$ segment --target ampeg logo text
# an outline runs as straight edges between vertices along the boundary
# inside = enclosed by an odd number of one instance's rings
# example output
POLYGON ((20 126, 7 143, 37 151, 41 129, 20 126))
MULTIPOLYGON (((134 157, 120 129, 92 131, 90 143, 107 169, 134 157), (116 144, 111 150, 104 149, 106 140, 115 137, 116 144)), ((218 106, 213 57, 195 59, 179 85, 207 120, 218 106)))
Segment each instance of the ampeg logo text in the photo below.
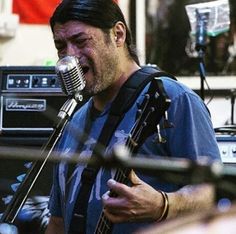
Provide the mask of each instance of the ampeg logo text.
POLYGON ((10 98, 6 99, 6 110, 9 111, 28 111, 41 112, 46 110, 46 100, 44 99, 23 99, 10 98))

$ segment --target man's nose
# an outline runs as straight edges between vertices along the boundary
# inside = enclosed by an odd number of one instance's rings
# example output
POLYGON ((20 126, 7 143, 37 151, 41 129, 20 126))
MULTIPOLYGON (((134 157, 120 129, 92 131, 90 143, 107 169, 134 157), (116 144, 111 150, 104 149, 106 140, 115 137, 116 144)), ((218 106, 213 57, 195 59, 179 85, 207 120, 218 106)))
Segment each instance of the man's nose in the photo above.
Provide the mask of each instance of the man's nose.
POLYGON ((80 55, 80 51, 75 45, 71 44, 67 45, 67 47, 66 54, 70 56, 74 56, 79 57, 80 55))

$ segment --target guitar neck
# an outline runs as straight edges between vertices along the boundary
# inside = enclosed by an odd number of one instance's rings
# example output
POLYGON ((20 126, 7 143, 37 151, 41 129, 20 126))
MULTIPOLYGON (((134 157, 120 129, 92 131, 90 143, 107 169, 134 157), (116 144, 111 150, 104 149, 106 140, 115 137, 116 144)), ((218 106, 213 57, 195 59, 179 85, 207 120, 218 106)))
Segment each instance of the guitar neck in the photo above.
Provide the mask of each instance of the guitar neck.
MULTIPOLYGON (((126 143, 127 147, 133 155, 136 153, 140 145, 142 145, 146 138, 157 132, 159 142, 162 143, 163 139, 162 139, 159 131, 160 127, 159 124, 162 117, 164 117, 166 127, 171 127, 167 120, 165 113, 169 106, 171 101, 170 100, 164 89, 161 79, 153 79, 142 103, 138 111, 135 123, 130 133, 126 143)), ((113 227, 113 223, 106 218, 103 210, 102 212, 95 231, 96 234, 111 234, 113 227)), ((122 183, 127 184, 129 180, 128 177, 130 173, 131 169, 124 169, 117 169, 114 179, 118 182, 122 183)), ((111 190, 110 196, 116 197, 116 194, 111 190)))
MULTIPOLYGON (((113 223, 111 221, 110 222, 106 216, 105 215, 103 210, 100 216, 99 221, 97 225, 96 229, 94 233, 97 234, 111 234, 112 232, 113 227, 113 223)), ((121 183, 126 184, 128 183, 129 179, 128 179, 131 169, 126 169, 127 168, 123 169, 117 169, 116 173, 114 177, 114 180, 121 183)), ((114 197, 117 195, 112 191, 110 191, 110 196, 114 197)))

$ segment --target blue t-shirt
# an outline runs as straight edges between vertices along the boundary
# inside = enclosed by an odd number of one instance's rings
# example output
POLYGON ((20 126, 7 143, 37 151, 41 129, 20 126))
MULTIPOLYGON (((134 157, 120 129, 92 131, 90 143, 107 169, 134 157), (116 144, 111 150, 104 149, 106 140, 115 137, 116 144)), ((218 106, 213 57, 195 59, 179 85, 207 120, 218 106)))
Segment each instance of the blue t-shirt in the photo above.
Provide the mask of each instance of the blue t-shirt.
MULTIPOLYGON (((172 128, 161 129, 161 135, 166 139, 166 143, 157 143, 155 134, 149 137, 140 148, 137 154, 151 158, 157 158, 163 156, 178 158, 185 158, 193 160, 199 159, 206 156, 213 160, 220 160, 220 155, 210 117, 208 110, 202 100, 191 90, 182 84, 176 81, 166 77, 161 77, 166 92, 171 100, 171 104, 168 110, 168 118, 174 127, 172 128)), ((92 98, 82 107, 76 112, 64 131, 57 148, 63 157, 72 157, 76 153, 82 158, 90 157, 92 152, 109 112, 110 104, 108 104, 104 111, 91 120, 91 116, 92 98)), ((80 186, 80 178, 84 165, 80 164, 76 166, 70 181, 70 186, 66 186, 67 181, 66 176, 67 167, 65 163, 61 163, 55 167, 54 174, 54 182, 51 194, 50 203, 50 211, 53 216, 59 216, 63 217, 65 224, 65 229, 67 234, 71 218, 74 205, 80 186)), ((115 170, 110 170, 100 169, 91 193, 89 201, 87 219, 87 234, 94 233, 95 228, 102 209, 101 197, 108 189, 106 184, 108 179, 114 176, 115 170)), ((147 85, 138 98, 136 102, 125 115, 116 130, 107 148, 108 153, 115 144, 124 144, 131 129, 135 121, 137 110, 137 103, 141 103, 147 90, 149 85, 147 85)), ((156 176, 151 177, 141 173, 137 173, 140 178, 152 186, 157 189, 161 189, 168 192, 177 190, 180 185, 163 182, 156 176)), ((123 223, 114 225, 113 232, 122 234, 131 233, 141 227, 151 223, 123 223)))

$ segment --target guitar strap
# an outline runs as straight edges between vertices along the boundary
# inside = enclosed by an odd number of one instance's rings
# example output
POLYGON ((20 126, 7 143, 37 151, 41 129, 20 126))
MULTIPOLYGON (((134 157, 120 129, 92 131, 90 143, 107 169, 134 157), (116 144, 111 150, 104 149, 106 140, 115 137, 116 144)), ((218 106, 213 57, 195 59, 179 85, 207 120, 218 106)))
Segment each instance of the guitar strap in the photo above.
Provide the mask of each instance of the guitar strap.
MULTIPOLYGON (((99 156, 100 158, 103 154, 105 152, 101 150, 101 144, 105 149, 108 144, 115 130, 125 114, 134 103, 138 96, 146 85, 154 78, 157 77, 166 76, 176 80, 174 76, 165 72, 160 71, 153 67, 149 66, 145 66, 139 70, 134 73, 124 84, 121 88, 117 96, 112 103, 110 111, 107 119, 104 125, 100 134, 96 145, 93 151, 92 157, 99 160, 99 156)), ((81 185, 74 208, 69 230, 69 234, 85 234, 86 230, 87 210, 90 194, 98 172, 100 168, 99 164, 96 166, 89 163, 84 169, 81 175, 81 185)), ((158 83, 159 90, 163 96, 167 96, 162 83, 160 79, 158 83)))

